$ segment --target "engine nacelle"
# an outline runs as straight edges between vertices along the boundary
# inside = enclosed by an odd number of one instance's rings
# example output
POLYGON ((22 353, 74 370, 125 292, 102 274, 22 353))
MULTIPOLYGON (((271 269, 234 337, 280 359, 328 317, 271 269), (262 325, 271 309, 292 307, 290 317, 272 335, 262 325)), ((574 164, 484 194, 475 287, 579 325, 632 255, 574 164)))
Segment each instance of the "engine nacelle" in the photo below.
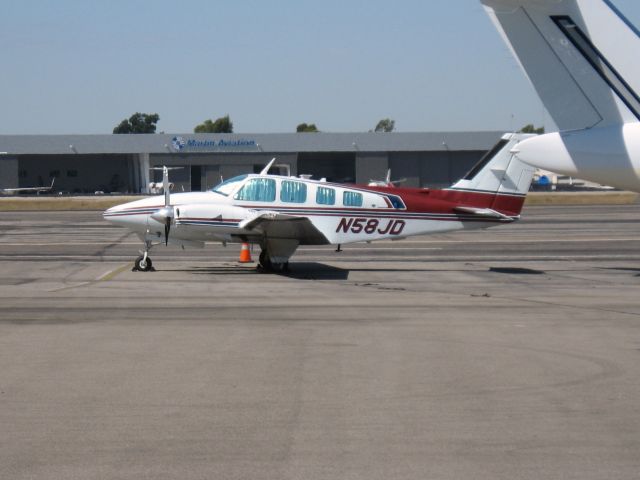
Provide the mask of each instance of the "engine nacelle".
POLYGON ((167 220, 173 223, 175 216, 174 207, 167 206, 158 210, 154 213, 150 215, 151 218, 162 224, 166 224, 167 220))

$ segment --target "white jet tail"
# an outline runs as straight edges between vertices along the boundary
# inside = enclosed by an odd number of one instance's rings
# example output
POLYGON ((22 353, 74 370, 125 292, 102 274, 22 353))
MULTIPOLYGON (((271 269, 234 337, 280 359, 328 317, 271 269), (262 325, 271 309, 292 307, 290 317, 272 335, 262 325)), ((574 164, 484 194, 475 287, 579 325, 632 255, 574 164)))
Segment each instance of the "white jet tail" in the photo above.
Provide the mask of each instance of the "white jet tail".
POLYGON ((640 121, 640 64, 637 60, 640 43, 639 32, 609 0, 481 0, 487 12, 518 60, 560 130, 575 130, 594 127, 604 127, 640 121))
POLYGON ((524 139, 534 137, 534 134, 505 134, 497 144, 469 171, 465 177, 450 187, 451 190, 525 196, 530 187, 534 172, 534 168, 518 160, 512 152, 515 146, 524 139))

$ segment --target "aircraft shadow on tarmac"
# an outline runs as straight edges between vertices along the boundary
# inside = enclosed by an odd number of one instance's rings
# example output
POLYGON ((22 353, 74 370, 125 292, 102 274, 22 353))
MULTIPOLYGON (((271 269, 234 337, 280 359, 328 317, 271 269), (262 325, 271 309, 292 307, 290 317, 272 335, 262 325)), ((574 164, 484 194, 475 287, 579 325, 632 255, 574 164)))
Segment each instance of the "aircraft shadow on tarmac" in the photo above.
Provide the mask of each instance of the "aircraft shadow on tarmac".
POLYGON ((528 275, 535 275, 546 274, 545 271, 526 268, 516 267, 490 267, 489 270, 490 272, 507 274, 528 275))
POLYGON ((637 272, 635 276, 636 277, 640 277, 640 268, 626 267, 602 267, 599 269, 606 270, 616 270, 620 271, 637 272))
MULTIPOLYGON (((442 269, 388 268, 351 268, 347 269, 316 262, 291 262, 288 271, 269 274, 300 280, 348 280, 350 272, 433 272, 442 271, 442 269)), ((227 265, 229 266, 211 267, 195 267, 190 269, 178 270, 185 272, 197 274, 209 274, 213 275, 228 274, 232 275, 243 274, 257 274, 266 275, 258 267, 254 268, 239 267, 235 265, 227 265)))
POLYGON ((347 280, 349 276, 350 270, 315 262, 306 262, 296 263, 298 262, 290 264, 288 271, 281 273, 282 276, 302 280, 347 280))
MULTIPOLYGON (((306 262, 298 263, 291 263, 288 271, 277 273, 271 273, 271 275, 278 275, 284 277, 305 280, 347 280, 349 275, 349 270, 319 263, 306 262)), ((268 275, 257 268, 243 267, 231 264, 222 266, 208 266, 194 267, 186 269, 170 270, 176 272, 183 272, 198 275, 268 275)))
MULTIPOLYGON (((316 262, 293 262, 287 271, 269 274, 300 280, 348 280, 350 272, 429 272, 442 271, 442 269, 388 268, 354 268, 346 269, 316 262)), ((197 266, 185 269, 167 270, 168 271, 189 273, 197 275, 267 275, 257 267, 246 267, 233 264, 218 266, 197 266)), ((534 275, 547 274, 544 271, 517 267, 490 267, 489 272, 518 275, 534 275)))
MULTIPOLYGON (((301 280, 348 280, 350 272, 428 272, 439 271, 434 269, 375 268, 354 268, 346 269, 316 262, 292 262, 289 266, 288 271, 277 273, 270 273, 269 275, 275 275, 283 277, 301 280)), ((220 266, 198 266, 185 269, 169 270, 168 271, 189 273, 197 275, 267 275, 257 267, 244 267, 232 264, 220 266)))

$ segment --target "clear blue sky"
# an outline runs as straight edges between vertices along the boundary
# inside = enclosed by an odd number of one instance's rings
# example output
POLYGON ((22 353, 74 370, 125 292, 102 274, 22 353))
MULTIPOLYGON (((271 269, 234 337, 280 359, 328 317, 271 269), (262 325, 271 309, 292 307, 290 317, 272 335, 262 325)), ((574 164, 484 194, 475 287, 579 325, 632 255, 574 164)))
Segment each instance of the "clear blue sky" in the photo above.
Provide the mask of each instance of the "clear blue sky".
MULTIPOLYGON (((220 1, 116 0, 106 1, 68 0, 8 1, 3 5, 0 38, 2 64, 0 134, 110 133, 115 125, 135 111, 160 113, 159 132, 186 133, 203 120, 229 114, 238 133, 291 132, 301 122, 315 122, 322 131, 347 132, 371 130, 382 117, 394 118, 397 131, 478 130, 507 130, 530 123, 551 125, 538 99, 477 0, 328 0, 220 1)), ((636 25, 640 24, 640 3, 636 0, 613 0, 636 25)))

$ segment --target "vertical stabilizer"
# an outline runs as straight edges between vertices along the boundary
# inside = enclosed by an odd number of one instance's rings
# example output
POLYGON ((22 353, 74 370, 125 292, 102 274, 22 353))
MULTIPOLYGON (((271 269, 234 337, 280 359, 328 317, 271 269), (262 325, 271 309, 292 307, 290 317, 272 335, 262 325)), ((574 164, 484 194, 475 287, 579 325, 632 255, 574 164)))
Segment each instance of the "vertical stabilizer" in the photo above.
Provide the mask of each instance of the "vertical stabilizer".
POLYGON ((638 32, 608 0, 481 0, 493 22, 516 57, 560 130, 569 130, 616 125, 640 120, 640 65, 635 58, 640 48, 638 32))
POLYGON ((460 190, 490 193, 524 195, 528 192, 533 176, 534 168, 522 162, 515 157, 512 151, 517 144, 524 139, 533 137, 536 135, 524 134, 505 134, 497 144, 460 180, 451 187, 452 190, 460 190))

